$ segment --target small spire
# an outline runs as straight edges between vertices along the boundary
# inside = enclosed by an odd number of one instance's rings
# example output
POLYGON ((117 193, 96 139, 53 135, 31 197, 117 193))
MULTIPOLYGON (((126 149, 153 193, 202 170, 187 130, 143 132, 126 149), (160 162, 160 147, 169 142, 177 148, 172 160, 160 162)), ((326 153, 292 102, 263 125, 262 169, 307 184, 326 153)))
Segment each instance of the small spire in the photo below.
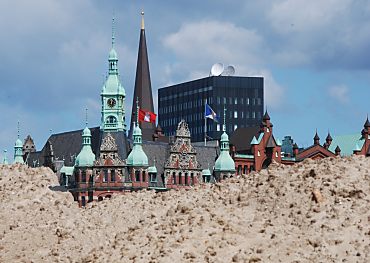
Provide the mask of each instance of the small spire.
POLYGON ((226 107, 224 104, 224 108, 223 121, 223 131, 226 132, 226 107))
POLYGON ((141 29, 144 30, 145 29, 144 18, 144 12, 142 9, 141 14, 141 29))
POLYGON ((139 99, 137 96, 136 103, 136 123, 138 127, 139 125, 139 99))
POLYGON ((112 48, 114 48, 115 38, 115 26, 114 28, 115 24, 114 12, 113 11, 112 26, 112 48))
POLYGON ((366 121, 364 125, 364 128, 369 128, 370 126, 369 118, 367 114, 367 118, 366 121))
POLYGON ((17 137, 19 140, 20 136, 20 123, 18 120, 17 127, 17 137))
POLYGON ((86 106, 85 113, 85 122, 87 128, 88 125, 88 109, 86 106))
POLYGON ((269 120, 270 120, 270 117, 268 113, 267 109, 267 107, 264 115, 263 118, 264 121, 269 120))

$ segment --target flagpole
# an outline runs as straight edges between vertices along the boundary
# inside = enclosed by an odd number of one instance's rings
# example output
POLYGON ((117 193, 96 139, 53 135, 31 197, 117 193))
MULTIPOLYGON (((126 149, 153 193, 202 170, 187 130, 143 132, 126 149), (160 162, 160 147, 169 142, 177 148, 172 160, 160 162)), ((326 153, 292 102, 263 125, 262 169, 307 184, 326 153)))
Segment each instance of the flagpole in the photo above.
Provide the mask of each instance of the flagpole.
POLYGON ((206 134, 207 130, 206 132, 207 126, 207 122, 206 113, 207 99, 205 100, 204 113, 204 141, 205 147, 207 142, 206 137, 207 135, 206 134))

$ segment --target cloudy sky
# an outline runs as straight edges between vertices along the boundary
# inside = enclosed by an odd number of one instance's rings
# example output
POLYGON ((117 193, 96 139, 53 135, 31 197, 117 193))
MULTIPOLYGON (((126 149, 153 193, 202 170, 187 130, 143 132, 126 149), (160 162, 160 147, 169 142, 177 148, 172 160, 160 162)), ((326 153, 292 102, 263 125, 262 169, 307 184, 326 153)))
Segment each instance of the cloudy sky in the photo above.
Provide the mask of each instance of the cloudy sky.
POLYGON ((238 76, 263 76, 265 80, 265 104, 268 108, 277 136, 292 135, 300 146, 310 146, 316 127, 323 140, 329 128, 333 135, 359 133, 370 109, 370 1, 364 0, 277 0, 247 1, 243 0, 161 1, 38 0, 0 0, 0 148, 9 150, 10 159, 17 134, 17 120, 21 123, 21 138, 31 133, 39 150, 43 146, 49 134, 83 128, 85 107, 89 107, 89 126, 100 125, 100 92, 108 67, 107 60, 111 38, 111 17, 114 9, 116 21, 116 39, 121 79, 127 94, 126 112, 130 112, 132 99, 140 26, 140 11, 144 8, 146 31, 152 82, 155 100, 157 96, 157 89, 164 86, 207 76, 212 65, 217 62, 234 65, 238 76))

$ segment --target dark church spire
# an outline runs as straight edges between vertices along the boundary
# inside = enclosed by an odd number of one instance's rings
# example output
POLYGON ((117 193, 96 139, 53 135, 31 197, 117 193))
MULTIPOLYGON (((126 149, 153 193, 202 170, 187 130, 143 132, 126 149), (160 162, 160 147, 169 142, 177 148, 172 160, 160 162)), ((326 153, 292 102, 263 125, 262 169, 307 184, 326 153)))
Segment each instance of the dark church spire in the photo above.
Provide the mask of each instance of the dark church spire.
MULTIPOLYGON (((144 12, 141 12, 142 17, 141 21, 141 25, 139 45, 137 64, 135 84, 134 90, 132 107, 131 116, 130 132, 129 136, 132 137, 132 133, 134 128, 133 123, 137 119, 136 114, 136 104, 135 102, 138 97, 139 101, 139 107, 144 110, 154 112, 153 100, 151 84, 149 66, 147 50, 145 33, 144 20, 144 12)), ((155 123, 149 123, 145 122, 139 124, 142 131, 143 140, 152 140, 152 136, 155 131, 155 123)))

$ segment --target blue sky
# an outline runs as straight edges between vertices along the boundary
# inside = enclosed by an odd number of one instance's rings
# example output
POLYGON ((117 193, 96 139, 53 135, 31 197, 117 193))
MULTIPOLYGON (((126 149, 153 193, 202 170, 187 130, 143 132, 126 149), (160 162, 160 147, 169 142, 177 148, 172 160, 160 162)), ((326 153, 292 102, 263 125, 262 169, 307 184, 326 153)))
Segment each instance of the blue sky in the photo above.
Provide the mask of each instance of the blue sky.
POLYGON ((234 65, 238 76, 265 76, 265 101, 274 125, 274 131, 277 136, 291 135, 300 146, 310 146, 316 127, 321 138, 325 138, 328 129, 335 135, 360 132, 369 110, 370 86, 370 2, 365 0, 340 0, 313 1, 295 0, 253 1, 236 0, 232 1, 161 1, 37 0, 0 0, 0 111, 0 149, 8 149, 10 160, 17 134, 17 120, 21 122, 21 139, 31 134, 40 150, 51 132, 60 132, 82 128, 84 124, 85 107, 89 107, 89 126, 100 125, 100 92, 108 66, 107 61, 111 38, 111 17, 114 9, 116 20, 116 39, 121 79, 127 94, 126 113, 130 111, 133 91, 140 25, 140 11, 144 8, 151 77, 155 101, 159 87, 207 76, 212 65, 217 62, 234 65))

